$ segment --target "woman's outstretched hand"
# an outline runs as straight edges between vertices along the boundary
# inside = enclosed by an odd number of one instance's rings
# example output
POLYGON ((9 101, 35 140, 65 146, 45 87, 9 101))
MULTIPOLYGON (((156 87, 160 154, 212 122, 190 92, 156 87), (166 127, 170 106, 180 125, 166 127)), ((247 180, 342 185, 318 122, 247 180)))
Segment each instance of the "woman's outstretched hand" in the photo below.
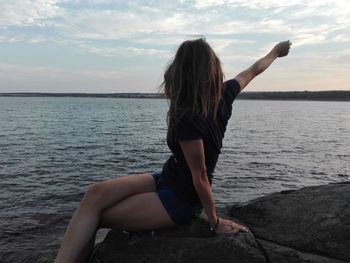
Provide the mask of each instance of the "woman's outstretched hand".
POLYGON ((284 41, 277 44, 273 49, 277 57, 283 57, 288 55, 290 47, 292 44, 289 40, 288 41, 284 41))
POLYGON ((220 218, 219 221, 219 223, 215 230, 215 233, 218 234, 236 234, 240 232, 248 232, 249 230, 245 227, 232 221, 220 218))

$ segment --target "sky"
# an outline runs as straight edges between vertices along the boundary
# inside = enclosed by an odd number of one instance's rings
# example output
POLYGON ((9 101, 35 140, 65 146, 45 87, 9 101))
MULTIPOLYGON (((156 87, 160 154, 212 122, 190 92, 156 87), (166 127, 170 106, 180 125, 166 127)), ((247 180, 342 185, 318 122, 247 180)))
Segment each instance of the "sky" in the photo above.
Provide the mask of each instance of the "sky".
POLYGON ((240 72, 268 53, 276 43, 289 39, 293 44, 288 56, 277 60, 262 74, 252 81, 246 89, 247 91, 350 90, 350 2, 346 0, 232 0, 220 1, 216 0, 170 1, 155 0, 137 1, 97 0, 0 0, 0 92, 76 92, 99 93, 130 92, 156 92, 162 80, 165 67, 171 60, 180 44, 187 39, 195 39, 204 36, 221 60, 226 79, 233 78, 240 72))

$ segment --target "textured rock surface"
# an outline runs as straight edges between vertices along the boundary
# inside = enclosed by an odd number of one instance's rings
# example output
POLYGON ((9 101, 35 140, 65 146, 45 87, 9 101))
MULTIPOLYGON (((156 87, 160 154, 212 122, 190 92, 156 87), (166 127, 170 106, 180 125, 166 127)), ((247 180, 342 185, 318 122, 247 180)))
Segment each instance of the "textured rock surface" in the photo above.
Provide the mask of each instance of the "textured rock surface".
POLYGON ((182 262, 236 262, 301 263, 333 263, 350 262, 350 183, 339 183, 305 188, 293 191, 284 191, 253 200, 245 204, 235 204, 229 210, 219 209, 220 216, 228 218, 247 226, 251 229, 252 233, 241 233, 236 236, 213 236, 209 233, 206 221, 202 218, 183 228, 136 233, 128 233, 120 231, 110 231, 105 240, 96 247, 90 262, 94 263, 113 262, 182 262))
POLYGON ((343 261, 315 254, 302 252, 291 248, 278 245, 272 242, 256 239, 263 249, 265 251, 266 261, 270 263, 347 263, 343 261))
POLYGON ((332 258, 350 262, 350 183, 339 183, 321 186, 307 187, 299 190, 291 191, 284 191, 256 199, 244 205, 234 205, 231 210, 231 215, 239 218, 245 222, 251 230, 256 238, 272 242, 286 247, 290 247, 304 252, 321 255, 332 258))
POLYGON ((176 229, 139 233, 124 233, 121 231, 111 231, 107 236, 103 242, 98 245, 90 262, 98 263, 107 262, 126 262, 131 263, 136 262, 140 263, 157 262, 186 263, 212 262, 231 263, 235 262, 248 263, 266 263, 265 258, 263 254, 251 233, 243 233, 236 236, 214 236, 208 231, 207 222, 203 219, 199 219, 188 227, 176 229))

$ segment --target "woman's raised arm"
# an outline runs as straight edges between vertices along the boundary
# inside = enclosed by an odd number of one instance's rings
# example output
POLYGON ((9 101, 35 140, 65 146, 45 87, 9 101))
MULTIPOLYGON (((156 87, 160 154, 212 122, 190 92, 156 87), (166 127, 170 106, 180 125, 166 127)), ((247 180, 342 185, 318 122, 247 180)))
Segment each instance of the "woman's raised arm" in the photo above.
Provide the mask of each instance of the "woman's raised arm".
POLYGON ((265 56, 257 61, 251 66, 247 69, 238 74, 235 78, 239 83, 242 91, 247 85, 248 85, 250 81, 263 72, 268 68, 277 57, 282 57, 287 56, 288 53, 291 45, 291 43, 288 39, 288 41, 281 42, 274 46, 274 48, 265 56))

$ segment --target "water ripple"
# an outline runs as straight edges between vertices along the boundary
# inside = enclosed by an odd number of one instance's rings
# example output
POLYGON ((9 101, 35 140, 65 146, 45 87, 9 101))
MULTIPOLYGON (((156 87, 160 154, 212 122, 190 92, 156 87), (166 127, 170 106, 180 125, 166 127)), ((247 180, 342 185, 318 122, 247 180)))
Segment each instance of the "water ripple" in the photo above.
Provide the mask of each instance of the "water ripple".
MULTIPOLYGON (((166 113, 168 105, 165 100, 68 98, 0 98, 0 186, 3 191, 0 192, 0 245, 4 253, 0 252, 0 259, 5 258, 12 262, 24 262, 28 259, 35 263, 39 248, 42 254, 57 248, 69 220, 89 185, 96 182, 127 175, 160 171, 164 162, 170 155, 166 142, 166 113)), ((214 174, 213 190, 218 205, 224 205, 234 202, 243 202, 276 191, 295 189, 306 186, 336 182, 350 181, 350 156, 349 152, 350 138, 350 104, 339 102, 255 101, 236 101, 231 119, 227 127, 222 152, 214 174)))

